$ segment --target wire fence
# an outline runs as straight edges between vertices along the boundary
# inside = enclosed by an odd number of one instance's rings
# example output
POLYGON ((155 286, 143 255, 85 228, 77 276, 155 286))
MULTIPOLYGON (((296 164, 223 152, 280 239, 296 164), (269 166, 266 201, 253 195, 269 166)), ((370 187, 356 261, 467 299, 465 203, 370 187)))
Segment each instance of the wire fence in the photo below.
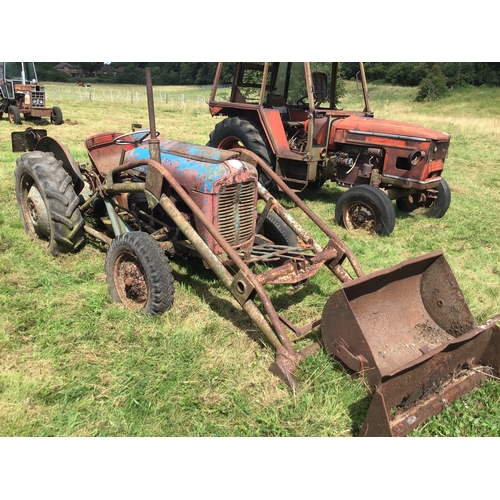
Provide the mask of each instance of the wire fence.
MULTIPOLYGON (((147 96, 146 89, 133 89, 127 86, 110 88, 108 87, 93 87, 45 86, 46 94, 48 102, 67 101, 75 102, 80 101, 130 103, 147 103, 147 96)), ((187 90, 171 91, 153 90, 153 97, 155 104, 183 103, 187 102, 192 103, 204 104, 209 101, 210 89, 194 88, 190 88, 187 90)))
MULTIPOLYGON (((110 102, 139 103, 147 102, 147 94, 145 86, 117 85, 100 85, 90 86, 66 85, 52 84, 50 83, 45 85, 45 89, 48 100, 55 101, 87 101, 110 102)), ((174 86, 170 88, 153 87, 153 97, 156 103, 165 103, 165 104, 177 102, 184 103, 198 103, 203 104, 208 102, 211 93, 212 85, 203 85, 201 86, 174 86)), ((217 89, 231 88, 231 84, 220 84, 217 89)))

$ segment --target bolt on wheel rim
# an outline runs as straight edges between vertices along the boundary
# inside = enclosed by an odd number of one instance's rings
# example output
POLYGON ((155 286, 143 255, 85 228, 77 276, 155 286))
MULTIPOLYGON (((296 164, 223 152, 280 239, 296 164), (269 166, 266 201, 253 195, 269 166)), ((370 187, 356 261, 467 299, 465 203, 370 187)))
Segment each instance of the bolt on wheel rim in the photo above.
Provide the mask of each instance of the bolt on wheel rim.
POLYGON ((368 232, 374 232, 377 224, 377 218, 374 212, 369 206, 362 203, 348 205, 344 215, 344 223, 347 229, 353 230, 362 229, 368 232))

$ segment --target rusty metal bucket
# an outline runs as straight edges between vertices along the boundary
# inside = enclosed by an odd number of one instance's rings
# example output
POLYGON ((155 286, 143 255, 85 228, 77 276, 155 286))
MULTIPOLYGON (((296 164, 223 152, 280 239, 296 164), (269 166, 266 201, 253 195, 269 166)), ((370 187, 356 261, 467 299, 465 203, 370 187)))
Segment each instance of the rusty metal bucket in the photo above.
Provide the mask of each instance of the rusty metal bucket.
POLYGON ((360 434, 370 436, 404 436, 430 416, 440 413, 445 406, 452 403, 488 376, 497 375, 500 369, 500 329, 494 324, 500 320, 500 315, 478 326, 467 305, 462 292, 443 254, 439 251, 406 261, 394 267, 348 282, 326 302, 322 316, 322 334, 326 351, 351 369, 362 374, 377 388, 360 434))

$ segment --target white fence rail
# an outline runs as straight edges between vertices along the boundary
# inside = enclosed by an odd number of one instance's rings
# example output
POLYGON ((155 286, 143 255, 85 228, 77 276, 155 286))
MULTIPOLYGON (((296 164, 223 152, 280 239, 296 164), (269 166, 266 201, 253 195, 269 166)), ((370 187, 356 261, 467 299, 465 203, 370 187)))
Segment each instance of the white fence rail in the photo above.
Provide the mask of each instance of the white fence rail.
MULTIPOLYGON (((67 86, 46 86, 46 94, 48 102, 67 101, 89 101, 127 103, 147 103, 147 94, 145 89, 141 90, 131 89, 124 85, 123 89, 119 88, 79 87, 74 88, 67 86)), ((153 97, 156 104, 164 103, 165 104, 177 102, 183 103, 190 102, 203 104, 209 101, 210 90, 206 91, 200 88, 184 92, 180 91, 153 91, 153 97)))

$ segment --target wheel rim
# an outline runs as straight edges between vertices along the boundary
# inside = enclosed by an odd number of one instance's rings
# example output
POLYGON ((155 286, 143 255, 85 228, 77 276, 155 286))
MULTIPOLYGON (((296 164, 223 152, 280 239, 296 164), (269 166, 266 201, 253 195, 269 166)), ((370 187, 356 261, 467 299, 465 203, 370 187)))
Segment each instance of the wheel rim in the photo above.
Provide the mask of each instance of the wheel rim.
POLYGON ((14 114, 9 112, 9 120, 11 124, 15 124, 16 122, 14 114))
POLYGON ((354 202, 347 206, 343 216, 343 221, 346 228, 350 230, 356 230, 361 229, 371 233, 375 232, 378 224, 378 219, 376 214, 370 206, 361 202, 354 202))
POLYGON ((40 237, 45 238, 49 238, 50 234, 50 226, 49 217, 46 205, 36 185, 31 178, 24 177, 21 182, 22 182, 21 196, 22 198, 21 202, 23 214, 23 217, 27 224, 29 233, 35 233, 40 237))
POLYGON ((140 310, 144 308, 148 299, 148 285, 145 272, 138 258, 134 254, 127 252, 123 252, 116 260, 114 268, 114 278, 117 292, 122 303, 127 307, 133 310, 140 310))
POLYGON ((225 138, 221 141, 217 147, 219 148, 217 149, 222 149, 227 150, 235 148, 245 148, 245 146, 238 137, 234 136, 230 136, 225 138))

